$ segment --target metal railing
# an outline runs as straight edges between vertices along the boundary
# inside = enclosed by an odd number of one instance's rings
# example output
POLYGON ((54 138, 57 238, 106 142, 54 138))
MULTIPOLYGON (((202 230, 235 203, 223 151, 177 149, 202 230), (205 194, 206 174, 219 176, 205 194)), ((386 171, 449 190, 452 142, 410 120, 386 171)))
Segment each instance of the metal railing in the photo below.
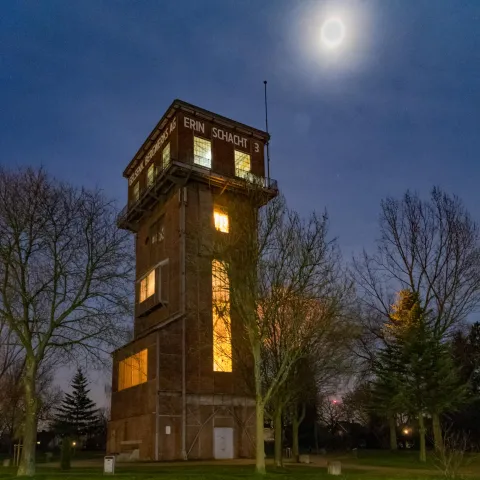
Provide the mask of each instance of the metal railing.
POLYGON ((202 166, 202 167, 211 168, 211 158, 209 158, 197 155, 194 155, 194 164, 202 166))
MULTIPOLYGON (((148 183, 146 188, 140 192, 138 199, 125 205, 119 213, 117 217, 117 224, 121 224, 127 221, 129 213, 137 209, 143 202, 145 198, 149 196, 151 192, 165 175, 165 172, 174 164, 184 168, 192 169, 199 166, 201 170, 206 170, 210 168, 209 166, 203 166, 196 163, 192 164, 175 161, 170 157, 168 162, 162 166, 157 166, 153 177, 148 183)), ((236 169, 235 172, 235 180, 251 184, 266 189, 274 191, 278 191, 278 185, 277 181, 271 178, 257 176, 249 172, 241 170, 241 172, 236 169)), ((230 180, 232 177, 225 177, 226 180, 230 180)))

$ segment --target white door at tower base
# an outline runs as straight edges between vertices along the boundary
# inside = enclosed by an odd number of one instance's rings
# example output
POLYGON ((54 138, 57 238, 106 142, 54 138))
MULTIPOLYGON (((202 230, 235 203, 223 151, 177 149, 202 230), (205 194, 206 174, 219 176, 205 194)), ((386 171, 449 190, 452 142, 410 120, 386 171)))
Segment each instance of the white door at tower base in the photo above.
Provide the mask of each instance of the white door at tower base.
POLYGON ((225 428, 216 427, 214 430, 214 459, 234 459, 233 450, 233 428, 225 428))

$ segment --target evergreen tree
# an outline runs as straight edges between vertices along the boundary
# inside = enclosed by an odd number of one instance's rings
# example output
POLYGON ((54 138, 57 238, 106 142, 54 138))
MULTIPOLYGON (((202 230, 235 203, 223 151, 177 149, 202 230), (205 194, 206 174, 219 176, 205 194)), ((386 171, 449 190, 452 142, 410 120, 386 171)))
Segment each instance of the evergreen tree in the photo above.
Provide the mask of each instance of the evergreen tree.
POLYGON ((78 438, 92 433, 98 422, 98 410, 95 404, 89 397, 88 381, 81 369, 78 369, 72 381, 72 393, 66 393, 61 405, 58 409, 57 414, 54 419, 53 428, 64 437, 71 438, 78 438))
POLYGON ((374 369, 375 380, 371 386, 371 396, 370 400, 372 409, 388 419, 390 436, 390 450, 397 450, 396 421, 397 415, 405 410, 405 406, 402 399, 402 375, 404 368, 402 361, 402 354, 401 347, 393 342, 388 342, 378 354, 375 362, 374 369))
POLYGON ((402 290, 398 294, 396 303, 392 306, 388 321, 384 326, 384 346, 379 352, 375 360, 373 372, 375 377, 372 387, 372 408, 388 419, 390 434, 390 450, 397 450, 396 422, 397 414, 405 412, 404 385, 406 370, 406 363, 404 345, 401 339, 416 322, 420 314, 419 305, 416 296, 407 290, 402 290))
POLYGON ((419 306, 418 296, 408 291, 402 291, 392 313, 390 322, 386 325, 388 333, 388 345, 378 354, 378 365, 376 372, 375 390, 380 397, 383 391, 387 400, 397 408, 403 407, 404 411, 414 414, 418 418, 420 439, 420 461, 426 461, 424 416, 430 414, 432 418, 435 443, 436 448, 440 450, 442 443, 442 434, 440 422, 440 415, 447 410, 455 407, 466 399, 467 388, 454 364, 450 345, 439 341, 428 321, 428 317, 419 306))

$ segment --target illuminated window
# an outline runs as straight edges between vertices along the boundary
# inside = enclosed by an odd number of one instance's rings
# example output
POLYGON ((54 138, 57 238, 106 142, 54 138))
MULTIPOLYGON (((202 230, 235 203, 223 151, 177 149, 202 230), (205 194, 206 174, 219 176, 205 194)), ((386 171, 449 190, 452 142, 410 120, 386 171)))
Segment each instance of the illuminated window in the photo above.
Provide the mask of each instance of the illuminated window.
POLYGON ((168 166, 170 162, 170 143, 168 143, 164 148, 162 154, 162 159, 163 169, 165 170, 168 166))
POLYGON ((118 383, 118 390, 122 390, 128 388, 138 385, 147 381, 147 364, 148 352, 146 348, 138 353, 127 358, 119 362, 118 383))
POLYGON ((214 212, 214 224, 217 231, 228 233, 229 229, 229 219, 227 214, 219 208, 215 207, 214 212))
POLYGON ((198 137, 194 136, 194 163, 211 169, 211 141, 198 137))
POLYGON ((138 200, 139 199, 140 187, 140 182, 138 181, 134 184, 133 189, 133 200, 134 202, 138 200))
POLYGON ((250 155, 246 153, 235 150, 235 175, 243 178, 250 179, 251 175, 250 171, 251 169, 251 164, 250 155))
POLYGON ((230 318, 230 290, 228 274, 226 270, 226 263, 217 260, 213 260, 212 265, 212 301, 213 333, 213 370, 220 372, 232 372, 232 367, 231 323, 230 318))
POLYGON ((150 186, 154 183, 155 175, 155 164, 153 163, 148 167, 147 172, 147 185, 150 186))
POLYGON ((155 293, 155 270, 150 271, 140 282, 140 303, 144 301, 155 293))

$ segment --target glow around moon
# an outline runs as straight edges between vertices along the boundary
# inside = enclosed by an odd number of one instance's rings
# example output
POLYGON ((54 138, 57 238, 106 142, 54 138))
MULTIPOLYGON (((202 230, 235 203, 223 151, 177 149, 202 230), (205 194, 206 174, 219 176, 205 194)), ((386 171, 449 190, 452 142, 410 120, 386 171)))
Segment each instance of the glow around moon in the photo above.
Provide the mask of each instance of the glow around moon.
POLYGON ((349 75, 366 68, 375 57, 372 53, 377 35, 372 19, 375 14, 368 5, 369 2, 360 2, 356 0, 305 0, 301 2, 286 2, 297 5, 289 7, 282 28, 288 34, 288 41, 279 45, 279 55, 282 71, 299 78, 315 91, 325 92, 326 88, 336 89, 341 75, 349 75), (289 62, 284 61, 288 56, 289 62))
POLYGON ((341 19, 337 17, 331 17, 324 22, 321 28, 321 40, 323 44, 330 48, 335 48, 341 45, 345 37, 345 26, 341 19))

